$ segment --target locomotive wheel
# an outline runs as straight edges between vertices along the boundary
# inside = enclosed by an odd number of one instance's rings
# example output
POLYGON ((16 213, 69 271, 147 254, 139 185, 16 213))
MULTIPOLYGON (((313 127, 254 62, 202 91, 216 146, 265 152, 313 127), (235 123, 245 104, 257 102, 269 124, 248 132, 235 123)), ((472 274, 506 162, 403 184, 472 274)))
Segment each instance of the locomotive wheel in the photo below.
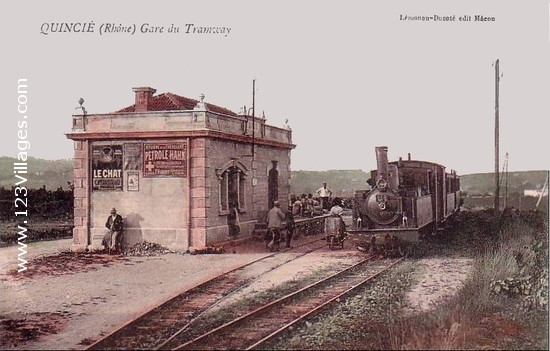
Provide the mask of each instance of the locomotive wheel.
POLYGON ((418 251, 418 247, 416 243, 413 243, 409 245, 408 252, 408 257, 415 258, 417 257, 418 251))
POLYGON ((403 245, 400 245, 398 248, 398 250, 400 257, 408 257, 410 252, 409 251, 409 247, 403 247, 403 245))

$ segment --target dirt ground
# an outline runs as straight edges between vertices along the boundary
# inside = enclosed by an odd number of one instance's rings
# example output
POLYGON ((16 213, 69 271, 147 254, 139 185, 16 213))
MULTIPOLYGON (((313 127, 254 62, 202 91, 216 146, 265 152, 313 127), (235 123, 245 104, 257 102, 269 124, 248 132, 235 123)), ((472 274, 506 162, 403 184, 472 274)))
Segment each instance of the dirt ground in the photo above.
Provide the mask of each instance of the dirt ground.
POLYGON ((190 288, 217 275, 263 256, 266 252, 254 253, 239 253, 247 250, 237 248, 237 254, 194 255, 178 253, 169 253, 156 256, 132 257, 94 253, 71 253, 64 251, 68 241, 61 240, 55 245, 51 242, 34 245, 28 248, 27 270, 17 274, 17 247, 1 248, 2 265, 0 305, 0 316, 2 327, 0 338, 0 349, 83 349, 99 335, 105 335, 135 318, 145 311, 190 288), (53 255, 47 256, 47 250, 53 255))
MULTIPOLYGON (((56 245, 49 243, 35 246, 34 258, 29 261, 28 270, 20 273, 14 272, 17 253, 13 248, 1 248, 2 264, 0 307, 0 315, 2 326, 0 337, 2 349, 83 349, 101 335, 106 335, 160 303, 216 275, 266 255, 262 242, 250 241, 236 246, 236 254, 231 253, 199 255, 173 253, 142 257, 129 257, 117 255, 68 253, 63 249, 68 243, 61 239, 56 245), (53 254, 46 257, 48 251, 53 254)), ((423 269, 418 270, 418 284, 412 288, 408 296, 410 311, 429 308, 435 301, 455 291, 467 275, 471 265, 463 259, 435 259, 422 260, 423 269)), ((359 254, 351 245, 344 250, 328 251, 313 255, 306 255, 298 264, 290 265, 267 274, 249 287, 247 291, 260 291, 323 268, 335 262, 347 263, 359 254)))
POLYGON ((430 258, 424 259, 419 262, 419 267, 415 273, 415 279, 416 283, 406 295, 406 304, 405 313, 415 313, 427 311, 439 302, 452 295, 459 290, 471 271, 473 261, 471 258, 457 257, 441 257, 437 258, 430 258))

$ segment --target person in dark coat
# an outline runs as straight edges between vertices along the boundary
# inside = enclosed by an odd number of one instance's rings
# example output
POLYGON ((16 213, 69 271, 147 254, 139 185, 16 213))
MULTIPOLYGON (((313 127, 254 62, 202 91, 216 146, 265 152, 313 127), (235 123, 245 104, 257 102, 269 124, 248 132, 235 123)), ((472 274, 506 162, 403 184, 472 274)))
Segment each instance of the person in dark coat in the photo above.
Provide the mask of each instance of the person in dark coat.
POLYGON ((104 226, 110 231, 104 236, 102 244, 107 248, 108 248, 109 252, 117 250, 121 252, 122 250, 122 240, 123 220, 122 215, 118 214, 116 208, 112 208, 109 216, 104 226))
POLYGON ((235 206, 231 206, 227 218, 227 224, 229 228, 229 237, 233 239, 240 233, 240 228, 238 214, 238 208, 235 206))
POLYGON ((287 231, 286 236, 286 248, 291 248, 291 241, 295 231, 295 221, 292 209, 291 208, 286 212, 285 217, 286 227, 287 231))
POLYGON ((233 253, 236 253, 235 246, 235 241, 236 237, 240 234, 240 226, 238 206, 237 204, 231 204, 229 210, 229 212, 227 216, 227 223, 229 230, 229 239, 231 239, 231 241, 233 248, 233 253))

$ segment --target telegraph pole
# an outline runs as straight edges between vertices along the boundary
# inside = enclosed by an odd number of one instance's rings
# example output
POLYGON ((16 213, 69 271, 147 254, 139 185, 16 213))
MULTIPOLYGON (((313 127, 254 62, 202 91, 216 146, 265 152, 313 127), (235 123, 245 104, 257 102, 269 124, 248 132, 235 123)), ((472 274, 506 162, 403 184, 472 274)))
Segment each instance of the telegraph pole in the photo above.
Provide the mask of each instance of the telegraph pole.
POLYGON ((499 183, 499 60, 497 59, 495 63, 495 190, 494 205, 495 215, 498 215, 499 211, 499 192, 500 188, 499 183))
POLYGON ((253 78, 252 110, 252 145, 251 149, 252 153, 252 159, 251 163, 252 169, 252 186, 251 190, 252 196, 251 206, 252 214, 253 218, 255 218, 255 204, 254 189, 256 185, 257 179, 256 181, 256 176, 255 153, 255 80, 257 79, 253 78))
POLYGON ((252 152, 252 162, 254 162, 255 150, 255 80, 257 79, 253 79, 253 91, 252 98, 253 96, 252 105, 252 152))

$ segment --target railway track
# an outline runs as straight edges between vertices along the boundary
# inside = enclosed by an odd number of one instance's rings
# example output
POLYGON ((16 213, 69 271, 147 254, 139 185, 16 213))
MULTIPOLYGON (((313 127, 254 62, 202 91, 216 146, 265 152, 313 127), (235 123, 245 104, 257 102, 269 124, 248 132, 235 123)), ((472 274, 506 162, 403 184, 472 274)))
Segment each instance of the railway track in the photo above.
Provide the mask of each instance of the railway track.
POLYGON ((268 303, 243 314, 219 326, 211 328, 202 326, 200 330, 209 330, 202 334, 194 337, 192 333, 181 333, 173 336, 169 341, 162 344, 161 349, 183 350, 214 349, 261 349, 268 341, 285 332, 292 326, 317 313, 335 301, 339 301, 385 272, 404 259, 383 260, 368 264, 374 258, 370 256, 349 267, 268 303))
POLYGON ((240 290, 248 285, 260 276, 251 276, 243 273, 252 266, 266 264, 267 268, 262 275, 287 263, 310 253, 326 247, 325 238, 319 238, 281 252, 298 252, 294 255, 290 256, 286 260, 272 262, 279 253, 272 253, 227 272, 182 293, 140 316, 89 346, 86 350, 102 350, 113 349, 120 350, 155 349, 165 344, 184 331, 199 317, 214 307, 224 298, 240 290))

